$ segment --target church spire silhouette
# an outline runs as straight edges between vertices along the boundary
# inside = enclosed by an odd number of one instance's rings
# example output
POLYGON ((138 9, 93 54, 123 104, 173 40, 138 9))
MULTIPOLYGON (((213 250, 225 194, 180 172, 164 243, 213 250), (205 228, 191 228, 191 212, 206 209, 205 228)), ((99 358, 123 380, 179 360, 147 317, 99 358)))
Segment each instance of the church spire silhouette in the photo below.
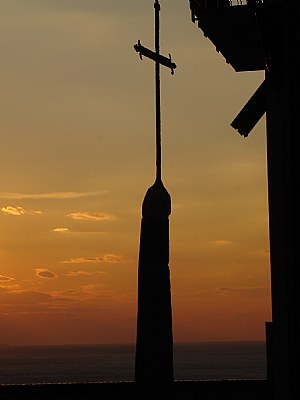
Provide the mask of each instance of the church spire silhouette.
POLYGON ((160 55, 159 23, 160 9, 159 1, 155 0, 154 6, 155 12, 155 52, 143 47, 139 41, 134 47, 139 54, 155 61, 156 113, 156 179, 154 185, 149 188, 145 196, 142 207, 142 213, 138 275, 138 306, 136 352, 135 377, 138 399, 168 399, 171 395, 173 379, 173 349, 172 316, 169 259, 169 216, 171 212, 171 198, 162 181, 161 142, 161 115, 160 92, 160 65, 166 66, 173 72, 176 66, 171 59, 160 55))

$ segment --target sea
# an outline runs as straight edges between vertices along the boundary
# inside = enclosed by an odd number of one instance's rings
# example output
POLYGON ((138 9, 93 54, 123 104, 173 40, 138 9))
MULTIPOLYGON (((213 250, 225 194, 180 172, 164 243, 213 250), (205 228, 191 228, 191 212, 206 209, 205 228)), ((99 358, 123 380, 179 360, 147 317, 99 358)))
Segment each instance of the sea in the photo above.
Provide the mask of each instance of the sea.
MULTIPOLYGON (((117 345, 88 345, 34 346, 0 346, 0 384, 27 384, 38 383, 91 382, 134 381, 134 368, 135 348, 134 344, 119 344, 117 345)), ((256 379, 266 379, 266 354, 264 342, 214 342, 202 343, 174 343, 174 374, 175 380, 189 380, 256 379)))

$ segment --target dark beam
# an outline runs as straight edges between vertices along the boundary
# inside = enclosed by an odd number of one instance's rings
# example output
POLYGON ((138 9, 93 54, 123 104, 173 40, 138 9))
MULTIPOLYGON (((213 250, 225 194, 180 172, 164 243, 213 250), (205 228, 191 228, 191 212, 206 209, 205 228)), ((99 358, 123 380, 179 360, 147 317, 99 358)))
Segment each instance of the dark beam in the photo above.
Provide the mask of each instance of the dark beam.
POLYGON ((253 95, 240 112, 231 124, 231 126, 239 132, 242 136, 247 137, 251 131, 262 117, 266 111, 266 85, 265 80, 253 95))
POLYGON ((175 63, 171 61, 171 56, 168 58, 159 54, 159 55, 155 52, 154 52, 147 48, 141 45, 140 40, 135 46, 134 44, 134 48, 140 55, 140 57, 144 56, 168 68, 173 72, 173 70, 177 67, 175 63))

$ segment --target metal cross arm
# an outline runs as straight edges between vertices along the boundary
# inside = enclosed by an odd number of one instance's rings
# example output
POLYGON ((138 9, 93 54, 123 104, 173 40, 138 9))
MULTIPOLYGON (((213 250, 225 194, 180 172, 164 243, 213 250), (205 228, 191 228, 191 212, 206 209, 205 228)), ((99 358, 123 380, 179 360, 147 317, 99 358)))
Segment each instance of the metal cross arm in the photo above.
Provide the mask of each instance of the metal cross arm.
POLYGON ((160 89, 160 66, 162 65, 170 69, 173 76, 176 64, 172 62, 171 56, 168 58, 160 54, 160 11, 160 7, 159 0, 155 0, 154 6, 155 12, 155 52, 141 45, 140 40, 138 40, 138 44, 134 45, 134 49, 139 53, 141 60, 143 55, 144 56, 154 61, 155 63, 155 81, 156 103, 156 181, 161 183, 161 168, 162 164, 161 143, 161 112, 160 89))
POLYGON ((170 69, 173 76, 175 70, 177 66, 176 65, 172 60, 171 56, 169 53, 169 58, 157 53, 152 51, 146 47, 142 46, 140 40, 138 40, 138 43, 134 45, 134 49, 139 53, 141 60, 143 55, 144 56, 170 69))

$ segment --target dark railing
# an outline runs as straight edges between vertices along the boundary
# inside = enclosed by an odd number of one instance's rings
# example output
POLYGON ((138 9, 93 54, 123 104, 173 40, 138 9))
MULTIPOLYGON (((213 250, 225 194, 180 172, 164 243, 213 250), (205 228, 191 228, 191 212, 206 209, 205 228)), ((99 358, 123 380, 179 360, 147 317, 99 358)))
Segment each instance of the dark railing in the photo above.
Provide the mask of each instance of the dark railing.
POLYGON ((194 2, 198 7, 203 8, 224 8, 232 6, 246 5, 247 4, 247 0, 194 0, 191 2, 194 2))
POLYGON ((231 7, 242 6, 251 5, 255 6, 260 4, 260 5, 264 4, 264 0, 190 0, 190 4, 192 20, 194 22, 198 19, 197 17, 197 13, 201 10, 206 10, 212 9, 210 10, 225 9, 231 7))

